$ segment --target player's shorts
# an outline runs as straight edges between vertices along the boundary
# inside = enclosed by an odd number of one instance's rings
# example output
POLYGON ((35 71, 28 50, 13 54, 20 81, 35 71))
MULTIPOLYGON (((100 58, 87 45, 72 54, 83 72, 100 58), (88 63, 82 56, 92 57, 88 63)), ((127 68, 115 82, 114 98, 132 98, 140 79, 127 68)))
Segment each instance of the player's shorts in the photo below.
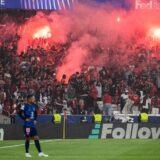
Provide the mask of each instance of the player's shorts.
POLYGON ((33 137, 38 135, 36 128, 32 127, 25 127, 24 125, 23 130, 24 128, 24 133, 25 137, 33 137))

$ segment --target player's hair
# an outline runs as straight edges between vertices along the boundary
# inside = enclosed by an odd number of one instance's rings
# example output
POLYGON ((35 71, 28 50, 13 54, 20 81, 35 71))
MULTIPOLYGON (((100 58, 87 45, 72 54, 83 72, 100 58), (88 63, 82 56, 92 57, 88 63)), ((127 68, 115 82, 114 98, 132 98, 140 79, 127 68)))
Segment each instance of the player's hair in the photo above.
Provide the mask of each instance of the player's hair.
POLYGON ((29 95, 27 95, 27 100, 33 97, 33 95, 31 94, 29 95))

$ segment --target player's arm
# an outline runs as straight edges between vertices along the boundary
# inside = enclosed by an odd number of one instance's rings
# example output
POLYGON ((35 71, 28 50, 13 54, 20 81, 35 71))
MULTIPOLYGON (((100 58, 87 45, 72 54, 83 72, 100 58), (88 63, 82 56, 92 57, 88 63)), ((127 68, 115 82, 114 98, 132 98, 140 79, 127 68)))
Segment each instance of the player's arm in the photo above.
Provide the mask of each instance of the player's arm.
POLYGON ((25 115, 25 106, 23 104, 20 109, 19 114, 20 118, 24 120, 25 121, 30 121, 30 118, 27 118, 25 115))
POLYGON ((26 106, 22 105, 19 112, 19 115, 21 119, 25 120, 25 116, 24 109, 25 107, 26 106))

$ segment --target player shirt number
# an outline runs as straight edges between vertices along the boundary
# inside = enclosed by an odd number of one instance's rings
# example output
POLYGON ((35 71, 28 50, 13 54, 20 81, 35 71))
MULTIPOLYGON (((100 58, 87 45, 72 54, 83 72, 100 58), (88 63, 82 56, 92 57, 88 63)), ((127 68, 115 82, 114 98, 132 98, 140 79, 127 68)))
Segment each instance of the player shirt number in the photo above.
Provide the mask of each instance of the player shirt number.
POLYGON ((34 119, 34 112, 31 112, 31 119, 34 119))

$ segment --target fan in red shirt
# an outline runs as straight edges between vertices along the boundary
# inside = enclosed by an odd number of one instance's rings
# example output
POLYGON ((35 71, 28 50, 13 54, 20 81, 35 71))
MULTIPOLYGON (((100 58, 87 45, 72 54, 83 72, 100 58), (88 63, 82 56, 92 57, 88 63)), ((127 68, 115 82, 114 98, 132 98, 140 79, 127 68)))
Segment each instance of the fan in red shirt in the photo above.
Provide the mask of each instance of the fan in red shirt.
POLYGON ((133 95, 129 95, 129 97, 134 103, 134 105, 138 106, 140 103, 140 97, 136 94, 131 94, 133 95))
POLYGON ((90 88, 89 96, 90 95, 95 101, 97 99, 97 95, 98 93, 95 85, 93 83, 90 88))
POLYGON ((103 97, 103 103, 105 104, 110 103, 108 104, 112 104, 112 96, 110 96, 108 92, 106 92, 103 97))

